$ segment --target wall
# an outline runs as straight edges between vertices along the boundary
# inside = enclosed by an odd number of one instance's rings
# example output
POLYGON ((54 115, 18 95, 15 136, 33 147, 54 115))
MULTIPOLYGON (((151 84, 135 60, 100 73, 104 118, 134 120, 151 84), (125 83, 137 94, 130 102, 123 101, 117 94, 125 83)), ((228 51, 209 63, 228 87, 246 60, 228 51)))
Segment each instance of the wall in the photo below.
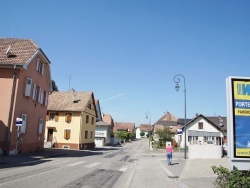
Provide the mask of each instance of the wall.
MULTIPOLYGON (((213 132, 220 133, 220 137, 222 137, 223 136, 221 132, 212 125, 209 123, 204 119, 200 117, 195 120, 195 121, 190 123, 187 127, 186 132, 186 145, 189 147, 190 146, 188 140, 188 130, 202 131, 205 132, 213 132), (203 129, 198 129, 198 124, 199 122, 203 122, 203 129)), ((184 144, 185 134, 183 130, 183 135, 181 137, 181 148, 184 148, 184 144)), ((203 141, 203 137, 201 137, 197 138, 201 141, 203 141)))
POLYGON ((86 108, 84 110, 83 114, 82 112, 82 117, 81 134, 81 142, 79 143, 86 144, 92 144, 94 146, 95 141, 95 137, 96 121, 96 117, 97 115, 95 110, 95 106, 94 99, 91 97, 89 101, 87 102, 91 103, 91 110, 87 105, 86 108), (85 130, 89 131, 88 132, 88 137, 89 138, 85 139, 85 130), (89 121, 90 122, 86 123, 86 118, 87 114, 89 117, 89 121), (95 123, 91 124, 91 120, 93 116, 94 118, 94 122, 95 123), (90 137, 91 133, 92 130, 92 138, 90 137))
POLYGON ((1 68, 0 71, 0 81, 1 85, 0 90, 0 94, 1 98, 0 103, 1 108, 0 119, 0 149, 3 149, 5 137, 6 127, 8 123, 8 117, 10 105, 10 100, 12 88, 13 69, 5 69, 1 68))
MULTIPOLYGON (((72 115, 71 122, 69 123, 65 122, 65 116, 66 112, 58 112, 59 117, 58 122, 52 121, 46 121, 46 122, 45 141, 47 141, 48 137, 48 129, 54 127, 55 127, 53 134, 54 141, 56 144, 54 145, 60 148, 63 146, 61 145, 79 145, 79 140, 80 122, 80 112, 68 112, 73 114, 72 115), (65 129, 69 129, 71 130, 70 137, 68 140, 64 138, 64 131, 65 129)), ((73 149, 77 149, 79 148, 75 148, 73 149)))
POLYGON ((29 63, 26 71, 25 69, 21 70, 19 75, 19 79, 17 83, 19 88, 16 91, 16 96, 14 108, 15 110, 13 117, 13 125, 12 130, 14 134, 11 138, 12 143, 11 148, 15 148, 16 138, 15 134, 17 131, 15 124, 16 117, 21 117, 22 114, 27 114, 26 130, 25 133, 20 134, 19 144, 19 148, 22 153, 35 151, 38 149, 42 150, 44 143, 44 134, 46 118, 47 107, 32 99, 33 89, 34 83, 48 93, 49 91, 48 78, 49 80, 48 64, 45 65, 43 75, 36 71, 36 67, 37 59, 39 58, 41 62, 45 63, 45 61, 38 55, 29 63), (27 78, 32 78, 32 83, 31 92, 29 97, 24 96, 27 78), (39 119, 43 119, 43 129, 42 134, 38 134, 39 124, 39 119))
MULTIPOLYGON (((43 88, 48 93, 48 81, 49 75, 47 65, 44 70, 44 74, 42 77, 36 70, 36 61, 38 57, 34 57, 34 59, 27 65, 27 70, 23 69, 16 69, 16 82, 15 93, 13 103, 10 127, 9 125, 10 132, 8 136, 8 149, 11 153, 15 153, 16 143, 17 127, 15 123, 17 117, 21 117, 22 114, 27 114, 26 129, 25 133, 20 134, 19 145, 18 150, 23 153, 30 152, 43 149, 44 135, 45 119, 46 115, 47 107, 39 103, 32 100, 33 83, 36 83, 39 87, 43 88), (24 96, 26 79, 31 77, 32 81, 31 96, 29 97, 24 96), (42 134, 38 134, 39 120, 44 119, 43 132, 42 134)), ((5 136, 5 128, 8 124, 8 118, 9 112, 11 91, 12 89, 13 68, 8 69, 1 69, 0 72, 1 78, 0 76, 1 86, 0 91, 0 95, 2 99, 0 103, 1 108, 3 109, 0 115, 1 124, 0 137, 0 145, 4 144, 2 140, 3 140, 5 136)))
POLYGON ((189 160, 190 159, 204 159, 221 158, 222 156, 222 146, 214 145, 190 145, 188 151, 189 160))

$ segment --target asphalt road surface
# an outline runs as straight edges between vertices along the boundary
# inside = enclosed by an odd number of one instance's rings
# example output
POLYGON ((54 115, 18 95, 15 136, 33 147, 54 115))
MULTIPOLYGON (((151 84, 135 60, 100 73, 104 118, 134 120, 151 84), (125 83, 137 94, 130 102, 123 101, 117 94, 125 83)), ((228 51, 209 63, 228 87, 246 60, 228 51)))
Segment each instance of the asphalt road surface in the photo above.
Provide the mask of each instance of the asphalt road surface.
POLYGON ((97 188, 101 187, 105 188, 118 187, 129 187, 132 178, 131 173, 135 168, 138 160, 144 151, 148 151, 148 139, 144 140, 140 140, 129 143, 127 143, 121 147, 108 147, 103 150, 90 151, 88 152, 84 151, 72 152, 68 151, 66 155, 61 155, 50 158, 46 158, 39 160, 26 162, 15 166, 6 166, 0 169, 0 187, 9 188, 56 188, 60 187, 67 188, 90 188, 97 188))

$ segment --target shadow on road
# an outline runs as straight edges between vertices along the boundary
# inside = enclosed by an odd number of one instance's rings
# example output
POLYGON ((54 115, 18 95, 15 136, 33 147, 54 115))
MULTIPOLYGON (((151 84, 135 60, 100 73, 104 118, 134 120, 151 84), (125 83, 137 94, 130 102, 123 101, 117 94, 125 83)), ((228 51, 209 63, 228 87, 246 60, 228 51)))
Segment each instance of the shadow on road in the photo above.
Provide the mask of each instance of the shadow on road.
POLYGON ((119 146, 111 147, 95 148, 91 150, 72 150, 66 149, 50 148, 46 148, 42 151, 35 152, 23 154, 21 153, 16 156, 0 156, 0 169, 17 167, 26 166, 30 166, 37 165, 43 163, 52 161, 49 159, 53 158, 78 157, 83 157, 99 155, 103 155, 112 151, 117 151, 121 149, 122 147, 121 145, 117 145, 119 146))

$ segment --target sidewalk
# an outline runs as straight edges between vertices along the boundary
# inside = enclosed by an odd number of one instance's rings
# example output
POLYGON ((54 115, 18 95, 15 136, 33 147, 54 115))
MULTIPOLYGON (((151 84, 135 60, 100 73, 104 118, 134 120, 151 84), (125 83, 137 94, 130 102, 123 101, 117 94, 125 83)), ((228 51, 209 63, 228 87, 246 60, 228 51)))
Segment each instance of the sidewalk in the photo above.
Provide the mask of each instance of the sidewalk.
MULTIPOLYGON (((213 165, 218 166, 222 166, 227 167, 227 158, 211 159, 184 159, 184 152, 173 152, 173 159, 171 167, 167 164, 167 160, 165 155, 164 150, 159 150, 155 151, 149 151, 144 154, 154 159, 156 167, 163 169, 161 170, 165 172, 165 175, 176 184, 171 186, 176 187, 180 187, 199 188, 201 187, 212 188, 214 187, 213 183, 216 179, 217 175, 213 173, 212 168, 213 165)), ((152 172, 153 176, 156 173, 152 172)))

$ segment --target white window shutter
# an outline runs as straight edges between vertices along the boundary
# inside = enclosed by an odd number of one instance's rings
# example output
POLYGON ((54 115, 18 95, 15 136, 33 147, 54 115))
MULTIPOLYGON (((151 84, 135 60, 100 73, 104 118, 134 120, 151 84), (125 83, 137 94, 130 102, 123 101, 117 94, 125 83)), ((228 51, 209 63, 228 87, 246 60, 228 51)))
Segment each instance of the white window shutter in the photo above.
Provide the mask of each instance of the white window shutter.
POLYGON ((38 133, 41 134, 42 134, 43 130, 43 119, 40 119, 39 124, 38 133))
POLYGON ((32 98, 35 102, 36 99, 37 87, 37 86, 34 82, 33 87, 33 91, 32 98))
POLYGON ((31 91, 32 79, 28 78, 27 78, 26 83, 25 92, 25 96, 31 97, 30 96, 31 91))
POLYGON ((43 88, 39 88, 39 91, 38 102, 41 103, 41 99, 42 91, 41 93, 42 89, 43 88))
POLYGON ((36 67, 36 71, 39 71, 40 61, 41 60, 37 59, 36 67))
POLYGON ((22 124, 20 132, 23 133, 25 133, 26 129, 26 127, 27 115, 26 114, 22 114, 22 124))
POLYGON ((48 104, 48 93, 46 91, 45 96, 46 94, 45 101, 45 106, 49 105, 48 104))
POLYGON ((40 102, 42 105, 44 101, 44 92, 42 88, 41 89, 40 102))
POLYGON ((44 73, 44 63, 42 63, 42 68, 41 73, 42 77, 44 73))

